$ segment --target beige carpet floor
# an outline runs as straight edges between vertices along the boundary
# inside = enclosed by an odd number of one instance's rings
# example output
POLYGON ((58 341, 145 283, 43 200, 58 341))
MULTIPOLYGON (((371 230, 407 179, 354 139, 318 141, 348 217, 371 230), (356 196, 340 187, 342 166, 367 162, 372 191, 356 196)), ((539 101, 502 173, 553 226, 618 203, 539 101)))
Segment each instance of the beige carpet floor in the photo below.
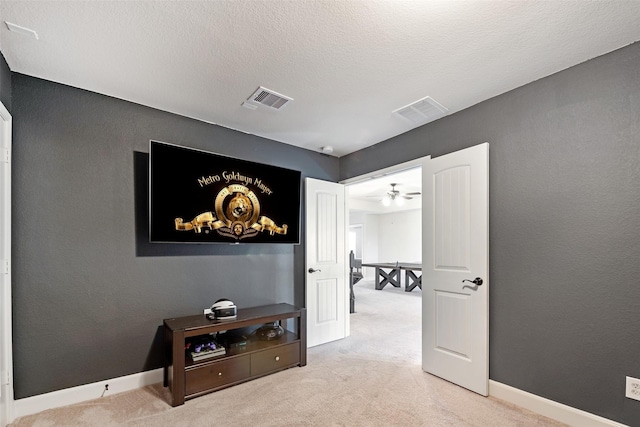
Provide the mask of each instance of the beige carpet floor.
POLYGON ((382 291, 374 291, 372 283, 361 282, 356 287, 356 313, 350 315, 352 335, 348 338, 309 349, 307 366, 290 369, 191 400, 176 408, 169 406, 169 392, 159 384, 82 403, 46 411, 16 420, 11 426, 49 427, 54 426, 273 426, 490 426, 558 426, 562 424, 494 398, 483 397, 421 371, 421 291, 417 289, 410 293, 388 286, 382 291))

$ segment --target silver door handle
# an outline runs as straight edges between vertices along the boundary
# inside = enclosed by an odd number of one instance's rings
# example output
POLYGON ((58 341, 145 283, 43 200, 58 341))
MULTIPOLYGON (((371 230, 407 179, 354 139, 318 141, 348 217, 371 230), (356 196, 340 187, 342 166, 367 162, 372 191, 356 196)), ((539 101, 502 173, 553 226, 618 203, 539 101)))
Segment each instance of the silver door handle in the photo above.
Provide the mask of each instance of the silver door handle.
POLYGON ((312 268, 309 268, 308 271, 310 273, 321 272, 321 270, 319 269, 316 270, 312 268))

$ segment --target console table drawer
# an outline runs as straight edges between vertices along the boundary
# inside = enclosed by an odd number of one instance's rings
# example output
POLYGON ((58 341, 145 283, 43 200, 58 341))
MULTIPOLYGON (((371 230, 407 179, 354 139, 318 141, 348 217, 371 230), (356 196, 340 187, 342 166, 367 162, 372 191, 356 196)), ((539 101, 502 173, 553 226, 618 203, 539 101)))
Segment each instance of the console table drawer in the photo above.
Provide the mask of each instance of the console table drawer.
POLYGON ((260 375, 281 369, 300 363, 300 342, 296 342, 287 345, 265 350, 257 353, 251 354, 251 376, 260 375))
POLYGON ((238 381, 246 379, 250 376, 250 357, 247 355, 217 362, 193 369, 187 370, 185 374, 185 394, 189 395, 203 391, 217 388, 238 381))

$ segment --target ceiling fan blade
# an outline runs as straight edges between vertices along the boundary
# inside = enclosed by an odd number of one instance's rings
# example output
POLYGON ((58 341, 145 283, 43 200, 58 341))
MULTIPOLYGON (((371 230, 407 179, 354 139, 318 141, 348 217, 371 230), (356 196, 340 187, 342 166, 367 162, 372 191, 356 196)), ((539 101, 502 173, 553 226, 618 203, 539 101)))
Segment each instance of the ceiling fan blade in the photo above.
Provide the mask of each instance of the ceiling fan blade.
POLYGON ((419 192, 410 192, 408 193, 403 193, 406 195, 411 195, 409 196, 417 195, 421 195, 421 193, 419 192))

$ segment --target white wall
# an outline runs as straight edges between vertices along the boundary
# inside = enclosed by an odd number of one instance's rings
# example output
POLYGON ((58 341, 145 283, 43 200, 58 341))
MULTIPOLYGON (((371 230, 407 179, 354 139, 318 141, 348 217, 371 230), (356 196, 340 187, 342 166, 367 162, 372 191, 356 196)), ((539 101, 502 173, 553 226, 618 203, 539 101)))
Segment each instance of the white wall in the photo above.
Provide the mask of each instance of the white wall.
MULTIPOLYGON (((421 210, 412 210, 385 214, 368 214, 361 212, 350 212, 350 225, 363 224, 363 262, 392 262, 399 261, 420 263, 422 258, 421 231, 421 210)), ((373 268, 363 268, 364 279, 374 279, 375 272, 373 268)))
POLYGON ((421 263, 422 256, 421 233, 421 210, 412 210, 381 215, 378 215, 379 226, 378 243, 378 261, 385 262, 412 262, 421 263))

